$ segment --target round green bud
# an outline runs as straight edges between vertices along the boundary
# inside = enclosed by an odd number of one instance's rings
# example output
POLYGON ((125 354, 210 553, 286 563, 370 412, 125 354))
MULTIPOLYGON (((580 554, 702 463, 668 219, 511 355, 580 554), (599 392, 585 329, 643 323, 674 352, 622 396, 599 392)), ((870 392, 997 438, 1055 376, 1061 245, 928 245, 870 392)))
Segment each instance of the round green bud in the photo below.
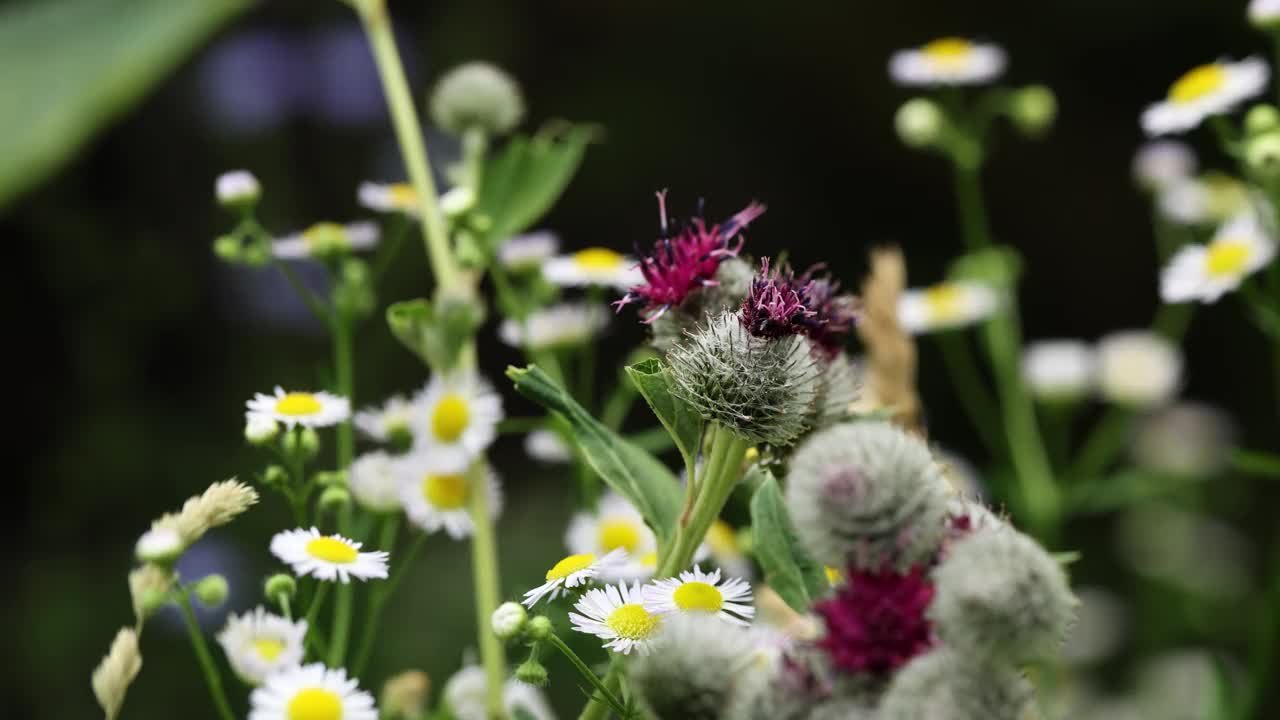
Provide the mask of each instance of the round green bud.
POLYGON ((515 669, 515 678, 521 682, 536 687, 543 687, 547 685, 548 681, 548 673, 545 667, 537 660, 531 657, 515 669))
POLYGON ((148 618, 164 606, 168 601, 168 593, 158 589, 151 588, 143 591, 140 595, 138 608, 141 612, 142 618, 148 618))
POLYGON ((1244 143, 1244 155, 1245 163, 1251 174, 1260 179, 1275 181, 1280 178, 1280 128, 1272 131, 1251 137, 1244 143))
POLYGON ((1034 85, 1017 90, 1013 95, 1009 109, 1010 117, 1016 127, 1025 134, 1032 137, 1043 135, 1054 123, 1057 112, 1057 100, 1052 90, 1042 85, 1034 85))
POLYGON ((1270 104, 1264 103, 1253 106, 1247 113, 1244 122, 1245 133, 1250 136, 1265 133, 1274 129, 1280 128, 1280 109, 1270 104))
POLYGON ((347 487, 347 476, 346 471, 322 471, 314 474, 313 479, 317 485, 328 488, 333 487, 347 487))
POLYGON ((321 494, 319 500, 319 505, 322 510, 329 511, 336 511, 349 506, 351 502, 350 492, 345 487, 337 486, 325 488, 321 494))
POLYGON ((193 588, 193 592, 198 601, 207 608, 216 608, 225 603, 229 593, 229 584, 225 577, 219 574, 211 574, 198 581, 193 588))
POLYGON ((935 146, 941 139, 946 123, 945 115, 934 101, 923 98, 914 98, 904 103, 898 110, 895 116, 895 129, 903 144, 912 148, 921 149, 935 146))
POLYGON ((411 429, 406 425, 397 425, 389 428, 387 438, 387 444, 392 451, 398 454, 407 452, 411 449, 414 441, 414 436, 411 429))
POLYGON ((483 62, 469 62, 454 68, 443 75, 435 87, 430 100, 430 111, 434 123, 445 131, 458 135, 474 129, 493 135, 507 134, 518 125, 524 114, 524 104, 519 87, 509 75, 494 65, 483 62))
POLYGON ((279 427, 275 420, 269 416, 258 414, 254 414, 247 417, 244 433, 246 439, 251 445, 260 446, 266 445, 275 439, 279 432, 279 427))
POLYGON ((501 640, 508 641, 516 638, 523 632, 528 619, 527 612, 523 605, 515 602, 505 602, 492 613, 491 620, 491 626, 495 635, 501 640))
POLYGON ((295 596, 297 588, 297 583, 294 577, 290 575, 282 573, 278 573, 268 577, 264 583, 264 595, 268 600, 278 603, 281 596, 291 599, 295 596))
POLYGON ((233 235, 222 235, 215 239, 213 246, 213 251, 216 257, 228 263, 239 263, 243 258, 243 249, 241 239, 233 235))
POLYGON ((549 618, 545 616, 534 616, 528 620, 525 631, 529 638, 535 641, 545 640, 553 633, 553 626, 549 618))
POLYGON ((310 427, 306 427, 301 429, 298 435, 298 449, 308 458, 314 458, 318 453, 321 446, 319 435, 315 429, 310 427))
POLYGON ((261 483, 268 487, 284 487, 289 481, 289 476, 287 471, 281 466, 273 464, 267 467, 262 476, 261 483))
POLYGON ((261 267, 266 265, 272 260, 271 249, 266 243, 251 243, 243 247, 241 258, 245 264, 255 267, 261 267))

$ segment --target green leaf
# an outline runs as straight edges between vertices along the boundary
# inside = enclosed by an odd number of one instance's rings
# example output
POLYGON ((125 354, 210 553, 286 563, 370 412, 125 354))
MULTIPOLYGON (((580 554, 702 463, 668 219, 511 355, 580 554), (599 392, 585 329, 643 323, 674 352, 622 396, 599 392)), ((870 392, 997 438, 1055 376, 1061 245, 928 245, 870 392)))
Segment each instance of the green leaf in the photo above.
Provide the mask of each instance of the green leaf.
POLYGON ((689 403, 672 393, 673 380, 667 367, 654 357, 625 368, 628 376, 674 441, 685 462, 687 468, 693 468, 698 453, 704 425, 703 417, 689 403))
POLYGON ((539 367, 532 365, 525 369, 510 367, 506 373, 520 393, 564 418, 569 425, 575 441, 590 465, 611 487, 631 502, 654 530, 661 543, 672 537, 681 507, 682 493, 679 483, 669 469, 655 457, 627 441, 595 419, 539 367))
POLYGON ((498 243, 531 227, 547 213, 562 194, 580 166, 587 145, 598 132, 593 126, 562 123, 540 132, 533 137, 519 136, 513 138, 487 162, 475 211, 489 218, 492 224, 484 231, 490 248, 495 248, 498 243))
POLYGON ((435 371, 444 371, 456 366, 462 349, 484 320, 484 309, 479 303, 448 299, 437 306, 424 298, 394 303, 388 307, 386 313, 388 325, 396 338, 435 371))
POLYGON ((791 608, 802 613, 808 612, 814 599, 822 595, 829 586, 824 571, 797 542, 779 485, 770 472, 755 465, 748 474, 757 473, 764 475, 751 502, 752 529, 755 554, 765 573, 766 581, 791 608))
POLYGON ((98 129, 120 115, 143 96, 227 20, 250 4, 245 0, 30 0, 0 10, 0 99, 0 193, 0 208, 59 168, 98 129))

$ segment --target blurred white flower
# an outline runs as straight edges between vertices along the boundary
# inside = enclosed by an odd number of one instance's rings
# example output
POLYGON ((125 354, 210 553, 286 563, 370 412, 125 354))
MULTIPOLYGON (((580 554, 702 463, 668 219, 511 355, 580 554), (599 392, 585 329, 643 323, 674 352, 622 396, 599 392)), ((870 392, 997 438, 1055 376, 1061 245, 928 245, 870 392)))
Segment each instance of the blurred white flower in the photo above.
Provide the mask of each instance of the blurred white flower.
POLYGON ((1157 579, 1188 592, 1211 597, 1230 598, 1238 597, 1250 590, 1252 583, 1249 567, 1251 551, 1247 540, 1233 527, 1207 516, 1178 509, 1166 504, 1149 504, 1130 510, 1122 516, 1117 528, 1118 554, 1137 572, 1147 577, 1157 579))
POLYGON ((1141 122, 1144 131, 1151 136, 1182 132, 1195 128, 1208 117, 1229 112, 1243 102, 1263 92, 1266 88, 1270 73, 1267 63, 1260 58, 1252 57, 1236 62, 1224 60, 1199 66, 1182 75, 1170 88, 1167 98, 1150 106, 1142 113, 1141 122))
POLYGON ((1111 402, 1137 408, 1149 408, 1169 402, 1181 388, 1183 361, 1181 351, 1162 336, 1146 331, 1121 331, 1106 336, 1099 341, 1097 348, 1099 387, 1102 396, 1111 402))
POLYGON ((999 77, 1004 71, 1007 61, 1005 51, 994 44, 976 43, 964 38, 948 37, 932 41, 919 48, 896 51, 890 59, 889 72, 891 79, 900 85, 913 86, 967 85, 987 83, 999 77))
POLYGON ((608 248, 594 247, 578 251, 572 254, 553 257, 544 262, 542 269, 544 277, 553 284, 570 287, 589 286, 603 286, 626 289, 644 282, 644 278, 635 260, 608 248))
POLYGON ((1270 263, 1275 257, 1275 242, 1268 236, 1252 212, 1248 212, 1221 226, 1207 245, 1193 244, 1182 247, 1170 260, 1161 273, 1160 291, 1163 302, 1176 303, 1198 300, 1204 303, 1215 303, 1223 294, 1237 289, 1248 276, 1270 263))
POLYGON ((560 241, 554 233, 547 231, 539 231, 532 233, 512 237, 499 246, 497 254, 498 259, 505 269, 514 272, 530 271, 540 268, 543 262, 555 256, 559 249, 560 241))
POLYGON ((1063 650, 1064 656, 1073 664, 1089 664, 1105 660, 1116 652, 1126 641, 1129 623, 1127 610, 1121 596, 1102 587, 1085 587, 1074 590, 1079 603, 1076 612, 1076 621, 1067 637, 1063 650))
POLYGON ((524 447, 527 454, 534 459, 549 464, 568 464, 572 458, 571 450, 556 432, 546 429, 538 429, 527 434, 524 443, 524 447))
POLYGON ((914 335, 939 330, 961 327, 979 322, 991 316, 999 307, 999 297, 994 288, 980 283, 963 281, 942 283, 928 288, 907 290, 899 299, 898 319, 904 329, 914 335))
POLYGON ((1142 468, 1166 474, 1196 477, 1212 476, 1223 467, 1227 459, 1235 433, 1231 421, 1224 412, 1210 406, 1192 403, 1178 403, 1144 418, 1138 428, 1130 449, 1134 462, 1142 468))
POLYGON ((314 224, 302 232, 283 236, 274 240, 272 244, 272 253, 276 258, 284 259, 320 258, 344 255, 350 252, 368 250, 376 246, 379 240, 380 232, 377 224, 370 222, 358 222, 345 225, 328 222, 314 224))
POLYGON ((1222 173, 1211 171, 1196 177, 1189 177, 1174 181, 1160 190, 1157 200, 1158 209, 1165 218, 1177 223, 1190 225, 1223 222, 1249 209, 1249 197, 1247 187, 1240 180, 1222 173))
POLYGON ((1081 341, 1063 339, 1032 342, 1025 348, 1022 364, 1023 377, 1032 394, 1041 399, 1052 401, 1077 399, 1091 392, 1095 383, 1096 369, 1097 364, 1093 348, 1081 341))
POLYGON ((605 306, 585 303, 561 303, 532 312, 522 322, 512 318, 504 319, 498 328, 499 338, 508 345, 533 350, 578 345, 586 342, 597 335, 608 323, 610 314, 605 306))
POLYGON ((1133 165, 1133 176, 1138 185, 1149 192, 1161 191, 1177 182, 1190 178, 1197 171, 1198 161, 1195 153, 1187 144, 1176 140, 1162 139, 1148 142, 1141 146, 1134 156, 1133 165))

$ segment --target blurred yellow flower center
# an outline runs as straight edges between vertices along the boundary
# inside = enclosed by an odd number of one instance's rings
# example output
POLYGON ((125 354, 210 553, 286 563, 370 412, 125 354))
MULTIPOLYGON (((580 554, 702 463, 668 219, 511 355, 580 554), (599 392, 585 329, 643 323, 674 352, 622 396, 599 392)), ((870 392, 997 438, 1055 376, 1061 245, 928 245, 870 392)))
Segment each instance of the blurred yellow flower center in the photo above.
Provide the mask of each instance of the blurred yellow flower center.
POLYGON ((603 520, 599 526, 599 543, 606 552, 621 548, 633 553, 638 547, 641 540, 641 533, 635 521, 627 519, 621 520, 603 520))
POLYGON ((306 546, 307 553, 316 558, 332 563, 345 564, 353 562, 357 559, 357 550, 341 540, 329 537, 322 537, 311 540, 306 546))
POLYGON ((1205 258, 1206 268, 1209 275, 1217 277, 1238 275, 1246 266, 1250 254, 1248 244, 1242 241, 1230 240, 1222 240, 1213 243, 1208 247, 1205 258))
POLYGON ((949 284, 939 284, 924 291, 924 301, 930 312, 937 319, 948 319, 956 317, 961 314, 964 296, 963 290, 957 286, 949 284))
POLYGON ((1218 64, 1208 64, 1196 68, 1186 73, 1171 86, 1169 93, 1169 99, 1176 103, 1184 103, 1196 101, 1219 90, 1226 82, 1227 74, 1224 68, 1218 64))
POLYGON ((451 393, 444 396, 437 404, 432 416, 432 430, 436 438, 445 442, 455 442, 460 438, 469 423, 470 416, 469 407, 465 398, 455 393, 451 393))
POLYGON ((346 230, 342 225, 331 222, 321 222, 313 225, 301 234, 309 253, 316 254, 322 254, 343 248, 348 244, 346 230))
POLYGON ((656 552, 650 552, 641 556, 639 561, 642 566, 649 567, 656 567, 657 563, 657 556, 656 552))
POLYGON ((843 574, 837 569, 826 565, 825 569, 825 573, 829 583, 834 586, 840 583, 843 579, 843 574))
POLYGON ((583 269, 601 271, 614 269, 620 266, 624 259, 622 255, 612 250, 605 248, 589 248, 576 252, 573 256, 574 263, 583 269))
POLYGON ((973 51, 973 44, 964 38, 949 37, 935 40, 925 45, 921 51, 928 59, 939 63, 955 65, 961 62, 973 51))
POLYGON ((261 657, 269 662, 273 661, 285 650, 285 645, 281 640, 273 638, 259 638, 252 641, 253 650, 261 657))
POLYGON ((461 474, 438 475, 428 474, 423 481, 422 490, 424 496, 434 507, 445 510, 459 509, 465 506, 469 496, 467 479, 461 474))
POLYGON ((645 610, 641 604, 624 604, 610 614, 606 621, 606 625, 620 637, 635 640, 643 639, 649 636, 658 626, 659 618, 645 610))
POLYGON ((276 412, 283 415, 296 416, 310 415, 318 413, 322 407, 320 402, 312 393, 292 392, 278 399, 275 406, 276 412))
POLYGON ((717 519, 708 530, 705 539, 714 555, 722 557, 730 557, 738 555, 738 551, 735 531, 726 522, 717 519))
POLYGON ((400 208, 411 208, 417 206, 417 194, 413 186, 406 183, 396 183, 387 187, 387 191, 388 197, 392 206, 400 208))
POLYGON ((564 578, 574 573, 582 570, 590 566, 595 560, 595 555, 589 553, 568 556, 560 561, 547 572, 545 576, 547 580, 552 580, 564 578))
POLYGON ((288 704, 286 711, 288 720, 342 720, 343 710, 341 700, 335 692, 319 688, 306 688, 295 694, 288 704))
POLYGON ((684 610, 691 610, 712 612, 719 611, 723 604, 723 596, 717 588, 710 584, 698 581, 684 582, 673 594, 673 600, 678 607, 684 610))

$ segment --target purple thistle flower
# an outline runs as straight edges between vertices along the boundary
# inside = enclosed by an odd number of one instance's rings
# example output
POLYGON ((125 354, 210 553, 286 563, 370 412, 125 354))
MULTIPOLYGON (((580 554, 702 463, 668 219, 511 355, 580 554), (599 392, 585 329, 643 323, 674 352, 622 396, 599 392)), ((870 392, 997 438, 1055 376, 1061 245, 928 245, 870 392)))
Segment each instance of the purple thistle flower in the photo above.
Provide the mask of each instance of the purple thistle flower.
POLYGON ((825 620, 827 634, 817 645, 826 652, 836 668, 847 672, 887 674, 933 646, 935 639, 926 612, 936 592, 921 566, 916 566, 904 575, 890 569, 875 571, 847 569, 848 581, 834 597, 817 603, 814 608, 825 620))
POLYGON ((814 277, 825 265, 816 265, 797 276, 788 266, 770 271, 768 258, 763 258, 760 273, 755 277, 742 307, 742 323, 754 336, 771 338, 801 334, 810 338, 830 358, 840 351, 848 334, 856 327, 859 305, 856 297, 839 293, 840 285, 828 276, 814 277))

